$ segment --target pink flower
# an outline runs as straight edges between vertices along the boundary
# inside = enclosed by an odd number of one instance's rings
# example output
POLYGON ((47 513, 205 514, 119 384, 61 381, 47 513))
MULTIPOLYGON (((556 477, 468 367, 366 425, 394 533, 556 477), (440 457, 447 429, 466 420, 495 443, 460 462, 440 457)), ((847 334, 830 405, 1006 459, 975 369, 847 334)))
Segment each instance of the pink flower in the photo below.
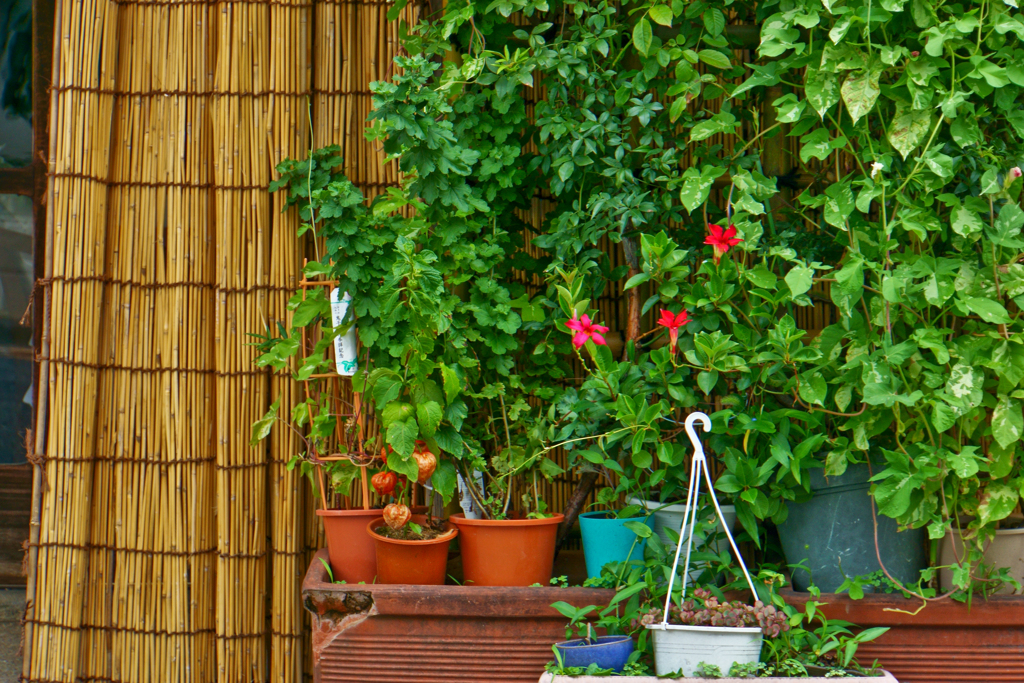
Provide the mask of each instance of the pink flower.
POLYGON ((720 261, 721 257, 725 254, 734 246, 743 240, 736 237, 737 231, 734 225, 730 225, 728 229, 724 229, 719 225, 710 223, 709 228, 711 234, 706 239, 704 244, 713 246, 714 250, 714 260, 717 265, 720 261))
POLYGON ((578 319, 575 316, 565 323, 568 328, 575 331, 572 342, 576 348, 580 348, 584 346, 587 341, 591 339, 598 345, 606 345, 607 342, 601 334, 609 331, 609 327, 594 324, 587 314, 578 319))
POLYGON ((671 353, 675 354, 677 345, 679 328, 685 325, 689 322, 688 312, 684 309, 679 314, 674 314, 666 309, 662 309, 657 324, 661 326, 665 327, 669 330, 671 353))
POLYGON ((1010 169, 1009 172, 1010 177, 1014 179, 1022 177, 1022 169, 1018 166, 1010 169))

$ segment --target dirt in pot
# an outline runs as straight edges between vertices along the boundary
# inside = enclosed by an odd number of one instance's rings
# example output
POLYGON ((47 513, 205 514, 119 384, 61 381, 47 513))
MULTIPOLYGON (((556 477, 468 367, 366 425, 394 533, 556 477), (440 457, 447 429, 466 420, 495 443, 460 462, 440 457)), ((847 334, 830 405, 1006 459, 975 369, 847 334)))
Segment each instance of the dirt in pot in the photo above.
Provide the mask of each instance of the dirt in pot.
POLYGON ((434 520, 431 525, 419 525, 411 521, 398 529, 394 529, 386 525, 383 525, 374 529, 375 533, 381 536, 395 540, 414 541, 418 541, 433 540, 450 532, 440 520, 434 520))

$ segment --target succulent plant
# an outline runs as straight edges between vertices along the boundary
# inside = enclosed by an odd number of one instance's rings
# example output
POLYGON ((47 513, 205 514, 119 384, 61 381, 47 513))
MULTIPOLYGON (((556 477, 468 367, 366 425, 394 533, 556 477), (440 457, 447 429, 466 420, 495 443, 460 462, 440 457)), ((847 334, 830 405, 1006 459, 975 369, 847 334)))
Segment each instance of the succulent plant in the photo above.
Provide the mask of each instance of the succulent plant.
MULTIPOLYGON (((784 613, 771 606, 758 601, 751 605, 738 601, 721 601, 707 589, 696 588, 692 597, 683 603, 681 607, 674 604, 669 607, 669 624, 700 626, 738 627, 760 626, 765 637, 774 638, 783 632, 788 631, 790 626, 784 613)), ((638 613, 638 619, 634 626, 647 626, 662 621, 663 612, 661 608, 653 606, 638 613)))

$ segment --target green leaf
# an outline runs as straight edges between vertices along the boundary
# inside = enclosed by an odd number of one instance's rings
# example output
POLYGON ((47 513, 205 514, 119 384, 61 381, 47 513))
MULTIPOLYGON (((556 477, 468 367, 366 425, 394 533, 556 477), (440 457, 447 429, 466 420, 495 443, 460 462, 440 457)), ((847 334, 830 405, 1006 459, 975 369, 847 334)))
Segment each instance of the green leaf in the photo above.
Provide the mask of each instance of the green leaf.
POLYGON ((916 488, 914 479, 907 475, 900 476, 895 474, 880 483, 875 490, 876 499, 879 503, 879 512, 889 517, 898 518, 907 512, 910 506, 912 495, 916 488))
POLYGON ((888 135, 889 141, 904 159, 923 142, 929 131, 931 120, 930 112, 921 110, 913 110, 901 104, 897 108, 895 116, 889 128, 888 135))
POLYGON ((442 418, 443 412, 441 407, 436 401, 428 401, 416 405, 416 414, 420 432, 424 437, 431 438, 433 437, 442 418))
POLYGON ((732 68, 732 64, 730 58, 725 55, 721 52, 711 49, 703 49, 698 52, 698 56, 701 62, 713 67, 726 70, 732 68))
POLYGON ((622 290, 626 291, 640 285, 641 284, 650 280, 650 275, 647 273, 639 273, 628 279, 622 290))
POLYGON ((946 391, 952 396, 965 402, 971 407, 981 402, 983 393, 984 373, 971 365, 963 362, 958 362, 952 369, 945 386, 946 391))
POLYGON ((813 405, 815 404, 824 406, 824 401, 827 395, 827 384, 823 376, 819 373, 815 373, 809 377, 805 377, 800 383, 799 388, 799 393, 802 400, 806 403, 813 405))
POLYGON ((725 28, 726 22, 725 16, 720 9, 715 7, 705 10, 702 17, 704 21, 705 27, 711 36, 717 36, 721 35, 725 28))
POLYGON ((785 280, 791 292, 793 297, 799 296, 810 290, 813 284, 813 270, 805 265, 797 263, 785 276, 785 280))
POLYGON ((1020 401, 1014 398, 1002 397, 997 404, 992 414, 991 422, 992 434, 996 441, 1004 448, 1020 440, 1024 432, 1024 415, 1020 401))
POLYGON ((449 459, 441 459, 431 478, 431 484, 435 491, 441 494, 446 505, 452 498, 457 486, 457 471, 454 464, 449 459))
POLYGON ((450 403, 460 392, 460 382, 457 373, 451 368, 444 364, 440 365, 446 401, 450 403))
POLYGON ((932 417, 932 423, 937 432, 944 432, 952 427, 955 423, 956 415, 952 408, 944 402, 937 401, 933 404, 932 417))
POLYGON ((808 101, 822 120, 826 112, 838 102, 840 97, 840 90, 837 75, 830 73, 807 68, 805 79, 805 94, 808 101))
MULTIPOLYGON (((670 7, 666 5, 656 5, 650 9, 649 14, 650 17, 653 21, 662 26, 671 27, 673 19, 673 13, 670 7)), ((646 50, 644 52, 646 55, 646 50)))
POLYGON ((1012 322, 1004 306, 993 300, 981 297, 969 297, 964 302, 970 311, 978 315, 987 322, 995 324, 1004 324, 1012 322))
POLYGON ((716 385, 720 374, 716 371, 712 370, 713 371, 703 371, 698 374, 697 379, 698 386, 699 386, 705 395, 709 395, 716 385))
POLYGON ((670 118, 671 122, 675 123, 686 109, 688 102, 686 97, 678 97, 674 99, 670 108, 670 118))
POLYGON ((276 419, 280 404, 280 397, 273 402, 268 411, 262 418, 253 423, 251 430, 251 434, 250 445, 255 446, 262 440, 268 436, 276 419))
POLYGON ((632 36, 634 46, 643 56, 647 56, 651 46, 653 38, 652 28, 650 22, 645 18, 641 18, 639 22, 635 25, 632 36))
POLYGON ((631 458, 633 465, 641 469, 645 469, 651 466, 653 462, 653 456, 644 449, 643 449, 633 451, 631 458))
POLYGON ((639 537, 644 539, 649 538, 653 535, 652 529, 647 525, 638 521, 630 521, 623 523, 623 526, 633 532, 639 537))
POLYGON ((323 264, 317 261, 311 261, 306 264, 303 269, 303 273, 309 278, 313 278, 328 275, 331 273, 331 266, 323 264))
POLYGON ((802 146, 800 152, 801 159, 805 164, 812 158, 816 158, 820 160, 825 160, 836 149, 843 147, 846 143, 846 138, 842 136, 832 139, 827 129, 823 128, 819 128, 801 137, 802 146))
POLYGON ((1024 247, 1024 242, 1021 238, 1021 229, 1024 225, 1024 212, 1014 203, 1008 203, 1001 208, 992 230, 988 231, 989 238, 997 245, 1012 248, 1024 247))
POLYGON ((398 454, 397 450, 388 456, 388 468, 394 471, 398 474, 406 476, 408 480, 413 481, 417 480, 419 470, 417 462, 409 455, 398 454))
POLYGON ((952 228, 958 234, 964 237, 969 237, 982 232, 984 228, 984 224, 976 213, 966 206, 961 205, 954 210, 952 216, 952 228))
POLYGON ((854 198, 849 183, 845 182, 836 182, 827 187, 825 192, 826 198, 824 216, 826 222, 835 227, 845 230, 848 217, 852 214, 855 204, 854 198))
POLYGON ((680 191, 680 201, 690 214, 703 204, 707 199, 715 179, 725 173, 724 169, 717 167, 706 167, 700 170, 692 166, 683 173, 683 186, 680 191))
POLYGON ((452 425, 442 425, 437 431, 434 438, 438 446, 445 452, 458 457, 462 455, 464 448, 464 443, 461 436, 452 425))
POLYGON ((1016 507, 1020 497, 1016 490, 1005 484, 992 482, 984 490, 978 510, 979 521, 983 526, 1006 518, 1016 507))
POLYGON ((387 429, 387 443, 400 455, 406 457, 412 454, 419 431, 416 422, 412 420, 405 421, 396 421, 391 423, 387 429))
POLYGON ((737 125, 737 121, 733 115, 727 112, 721 112, 708 120, 702 121, 694 126, 690 133, 690 139, 692 142, 701 141, 719 133, 730 133, 734 132, 737 125))
POLYGON ((564 469, 551 459, 546 457, 541 457, 538 462, 538 469, 544 478, 550 481, 556 477, 564 473, 564 469))
POLYGON ((966 447, 959 453, 946 451, 945 456, 947 461, 955 473, 962 479, 967 479, 974 476, 979 470, 977 460, 972 451, 976 450, 972 447, 966 447))
POLYGON ((777 276, 762 263, 744 272, 747 279, 757 287, 764 289, 774 289, 778 279, 777 276))
POLYGON ((841 88, 841 93, 844 101, 854 123, 871 111, 881 91, 879 85, 878 72, 874 70, 863 70, 848 76, 841 88))
POLYGON ((396 399, 401 394, 402 384, 398 378, 386 375, 383 375, 373 379, 373 395, 375 404, 380 407, 385 406, 396 399))

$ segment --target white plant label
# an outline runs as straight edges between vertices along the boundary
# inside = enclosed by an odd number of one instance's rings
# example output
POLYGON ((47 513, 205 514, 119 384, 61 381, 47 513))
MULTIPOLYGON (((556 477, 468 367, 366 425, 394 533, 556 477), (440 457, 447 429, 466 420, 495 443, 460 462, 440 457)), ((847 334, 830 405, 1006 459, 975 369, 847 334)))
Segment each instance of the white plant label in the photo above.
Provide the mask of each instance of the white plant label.
MULTIPOLYGON (((357 370, 357 352, 356 327, 353 321, 345 333, 337 336, 334 341, 336 365, 337 374, 344 376, 354 376, 357 370)), ((342 294, 338 288, 333 288, 330 297, 333 327, 338 327, 342 324, 348 311, 352 298, 347 291, 342 294)))

